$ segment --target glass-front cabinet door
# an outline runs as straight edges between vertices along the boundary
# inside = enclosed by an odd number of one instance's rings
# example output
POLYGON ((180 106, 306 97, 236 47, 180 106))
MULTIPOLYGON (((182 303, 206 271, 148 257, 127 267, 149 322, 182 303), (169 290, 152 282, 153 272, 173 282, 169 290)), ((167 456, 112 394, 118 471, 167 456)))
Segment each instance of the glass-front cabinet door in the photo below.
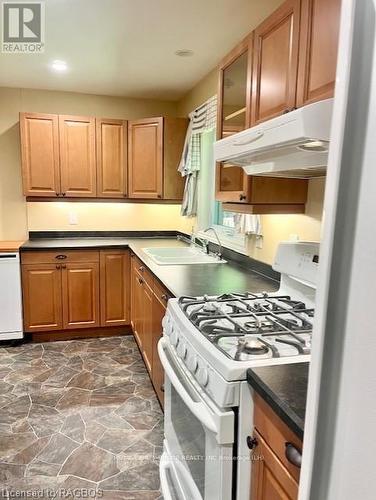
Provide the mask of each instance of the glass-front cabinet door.
MULTIPOLYGON (((250 62, 251 43, 252 39, 247 36, 222 62, 219 69, 219 89, 218 112, 217 139, 221 139, 242 131, 249 127, 250 95, 250 88, 251 68, 249 68, 250 62)), ((216 198, 218 201, 235 202, 248 202, 247 191, 248 179, 242 168, 237 166, 225 163, 218 163, 216 169, 216 198)))

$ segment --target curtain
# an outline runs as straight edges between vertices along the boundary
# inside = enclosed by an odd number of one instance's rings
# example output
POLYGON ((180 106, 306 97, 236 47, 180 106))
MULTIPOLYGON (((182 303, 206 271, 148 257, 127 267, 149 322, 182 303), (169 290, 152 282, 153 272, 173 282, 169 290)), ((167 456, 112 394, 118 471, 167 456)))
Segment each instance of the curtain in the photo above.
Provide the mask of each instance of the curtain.
POLYGON ((182 176, 186 178, 182 206, 181 211, 181 215, 189 217, 193 217, 197 215, 197 180, 201 165, 201 137, 203 132, 214 129, 216 125, 217 107, 217 97, 214 96, 189 114, 190 121, 186 136, 182 155, 178 170, 182 176))

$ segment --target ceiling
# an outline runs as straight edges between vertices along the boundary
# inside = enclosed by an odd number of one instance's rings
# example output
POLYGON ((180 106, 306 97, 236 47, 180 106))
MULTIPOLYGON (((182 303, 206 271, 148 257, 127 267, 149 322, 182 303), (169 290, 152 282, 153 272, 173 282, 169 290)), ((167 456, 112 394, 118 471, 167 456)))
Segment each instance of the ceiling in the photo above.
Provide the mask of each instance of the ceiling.
POLYGON ((97 94, 173 100, 178 100, 212 69, 216 66, 223 56, 279 4, 282 0, 45 0, 46 16, 45 53, 37 55, 31 54, 0 54, 0 86, 72 91, 97 94), (53 60, 67 61, 68 69, 64 74, 51 71, 50 65, 53 60), (191 57, 177 57, 174 52, 180 49, 191 49, 195 54, 191 57))

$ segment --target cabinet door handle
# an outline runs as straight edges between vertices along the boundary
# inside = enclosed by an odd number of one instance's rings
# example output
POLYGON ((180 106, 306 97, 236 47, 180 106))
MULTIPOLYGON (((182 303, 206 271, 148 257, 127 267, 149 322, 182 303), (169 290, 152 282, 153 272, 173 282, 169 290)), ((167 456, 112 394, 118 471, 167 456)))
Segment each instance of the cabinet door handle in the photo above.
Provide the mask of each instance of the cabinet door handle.
POLYGON ((163 195, 159 194, 156 196, 160 199, 163 197, 161 196, 163 195))
POLYGON ((62 265, 61 266, 62 269, 66 269, 67 266, 64 264, 62 265))
POLYGON ((140 272, 144 272, 144 270, 145 270, 143 266, 140 266, 139 269, 140 272))
POLYGON ((299 468, 301 468, 302 459, 302 455, 301 451, 292 444, 293 443, 287 442, 285 444, 285 456, 288 461, 293 465, 299 468))
POLYGON ((61 194, 57 192, 55 193, 57 197, 61 196, 59 195, 61 194))
POLYGON ((246 195, 242 194, 239 195, 239 200, 242 201, 246 199, 246 195))
POLYGON ((61 260, 63 260, 67 258, 67 255, 61 254, 58 255, 54 258, 61 260))
POLYGON ((162 300, 167 301, 168 299, 168 295, 167 294, 163 294, 161 297, 162 300))
POLYGON ((56 269, 60 269, 62 267, 60 265, 56 265, 56 269))
POLYGON ((138 279, 139 284, 143 284, 145 282, 140 278, 138 276, 137 280, 138 279))
POLYGON ((64 193, 63 191, 62 196, 65 197, 66 195, 65 191, 64 193))
POLYGON ((249 436, 247 436, 247 440, 246 438, 248 448, 252 450, 253 449, 258 445, 258 441, 255 437, 249 436))

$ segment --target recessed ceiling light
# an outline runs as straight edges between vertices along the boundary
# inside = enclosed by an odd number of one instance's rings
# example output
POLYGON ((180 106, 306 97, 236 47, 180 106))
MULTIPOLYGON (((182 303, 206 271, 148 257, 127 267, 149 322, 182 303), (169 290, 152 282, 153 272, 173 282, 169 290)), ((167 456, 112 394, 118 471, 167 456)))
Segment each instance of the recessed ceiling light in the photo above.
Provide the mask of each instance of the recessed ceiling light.
POLYGON ((190 57, 194 55, 194 52, 192 50, 186 49, 180 49, 175 52, 175 56, 176 55, 180 57, 190 57))
POLYGON ((54 60, 51 65, 51 68, 55 71, 59 72, 63 72, 67 70, 68 68, 67 64, 65 61, 59 60, 54 60))

